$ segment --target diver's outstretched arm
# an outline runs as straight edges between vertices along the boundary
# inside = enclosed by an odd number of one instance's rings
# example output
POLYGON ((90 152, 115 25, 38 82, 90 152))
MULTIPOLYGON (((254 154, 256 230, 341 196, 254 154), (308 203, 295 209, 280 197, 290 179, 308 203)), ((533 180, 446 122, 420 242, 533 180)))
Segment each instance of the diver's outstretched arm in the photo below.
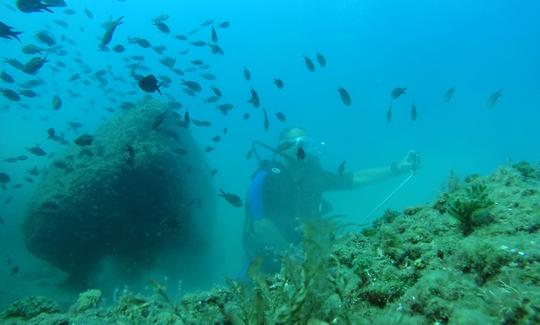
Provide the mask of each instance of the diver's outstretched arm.
POLYGON ((357 187, 373 183, 380 181, 399 175, 410 172, 414 172, 419 166, 420 161, 418 153, 414 151, 410 151, 406 156, 406 157, 399 162, 393 163, 389 166, 376 168, 364 169, 354 172, 353 177, 353 186, 357 187))

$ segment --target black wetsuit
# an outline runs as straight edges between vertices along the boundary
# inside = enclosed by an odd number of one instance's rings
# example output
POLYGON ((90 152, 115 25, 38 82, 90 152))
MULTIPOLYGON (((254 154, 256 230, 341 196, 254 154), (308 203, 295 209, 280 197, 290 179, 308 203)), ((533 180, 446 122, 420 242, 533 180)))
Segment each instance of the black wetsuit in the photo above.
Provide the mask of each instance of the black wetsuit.
POLYGON ((244 246, 249 259, 260 254, 257 248, 253 247, 255 237, 253 225, 257 219, 266 218, 270 219, 289 243, 298 244, 302 240, 301 220, 311 218, 317 218, 330 210, 329 205, 323 198, 323 193, 329 191, 345 190, 353 188, 353 177, 351 173, 337 174, 322 169, 318 160, 301 162, 292 174, 281 163, 263 161, 257 172, 253 175, 246 206, 246 217, 244 235, 244 246))

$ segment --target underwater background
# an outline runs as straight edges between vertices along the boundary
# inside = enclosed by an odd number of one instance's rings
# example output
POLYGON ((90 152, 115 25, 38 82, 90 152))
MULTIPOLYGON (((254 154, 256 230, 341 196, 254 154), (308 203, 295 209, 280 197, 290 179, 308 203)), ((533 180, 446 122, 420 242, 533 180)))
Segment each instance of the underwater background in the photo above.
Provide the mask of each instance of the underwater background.
POLYGON ((111 301, 115 288, 144 288, 151 277, 180 292, 204 289, 238 276, 244 261, 242 246, 244 212, 216 196, 221 189, 244 198, 258 160, 245 158, 254 139, 274 147, 283 128, 295 126, 305 128, 313 138, 325 143, 320 155, 324 167, 333 172, 344 159, 348 170, 385 166, 402 159, 410 149, 419 152, 422 165, 412 178, 382 206, 373 211, 407 176, 403 176, 354 190, 327 194, 336 214, 344 214, 347 222, 368 226, 384 211, 434 201, 452 171, 463 177, 474 172, 485 176, 500 166, 522 161, 539 162, 540 116, 540 3, 536 1, 281 1, 107 1, 66 1, 68 7, 50 7, 54 12, 22 13, 13 1, 3 0, 0 7, 0 21, 23 33, 16 39, 0 39, 2 63, 0 69, 12 76, 15 82, 0 81, 0 89, 23 90, 22 84, 31 79, 43 80, 43 85, 28 87, 37 94, 14 101, 5 92, 0 100, 0 171, 11 178, 0 192, 0 283, 0 308, 5 309, 13 300, 30 295, 45 295, 62 303, 73 300, 78 293, 62 285, 64 273, 28 253, 21 230, 29 201, 40 182, 40 176, 24 179, 35 165, 40 172, 50 167, 53 157, 63 151, 65 146, 47 138, 47 130, 52 127, 70 143, 83 134, 94 134, 103 123, 132 108, 119 108, 125 102, 137 105, 149 95, 157 101, 182 103, 171 110, 213 123, 211 127, 189 127, 189 134, 201 149, 212 144, 213 150, 202 155, 204 163, 218 172, 208 180, 215 200, 215 213, 202 228, 209 237, 209 249, 203 252, 193 248, 191 253, 204 260, 179 276, 151 267, 146 274, 124 279, 120 270, 98 276, 93 285, 103 290, 111 301), (23 62, 46 54, 23 54, 22 47, 31 43, 47 49, 34 35, 47 30, 56 40, 44 66, 32 76, 6 63, 10 58, 23 62), (150 94, 140 89, 129 65, 139 62, 146 67, 136 73, 170 77, 171 83, 150 94), (105 22, 124 17, 114 34, 108 50, 99 49, 105 22), (184 93, 180 79, 196 80, 204 90, 194 96, 184 93), (197 40, 210 43, 212 26, 223 54, 212 53, 210 45, 193 45, 197 40), (162 53, 127 41, 133 37, 145 39, 153 46, 165 46, 162 53), (164 14, 171 33, 165 33, 152 24, 152 19, 164 14), (159 62, 165 55, 176 59, 174 67, 184 71, 182 76, 159 62), (212 93, 210 86, 219 88, 223 95, 216 104, 204 102, 212 93), (251 88, 259 94, 262 108, 254 108, 248 102, 251 88), (345 88, 353 101, 345 106, 337 89, 345 88), (407 87, 406 94, 392 100, 391 91, 397 87, 407 87), (235 106, 226 116, 215 107, 227 102, 235 106), (38 145, 47 153, 43 156, 32 154, 26 149, 38 145), (63 100, 60 109, 53 109, 51 102, 56 94, 63 100), (304 56, 316 61, 315 72, 306 67, 304 56), (502 88, 502 96, 490 105, 489 98, 502 88), (10 162, 5 159, 26 154, 27 160, 10 162), (265 131, 262 107, 268 112, 269 126, 265 131), (444 97, 448 89, 455 87, 455 94, 447 102, 444 97), (323 68, 315 59, 319 52, 327 61, 323 68), (193 60, 201 60, 210 67, 200 70, 193 60), (202 79, 201 73, 213 73, 215 80, 202 79), (284 81, 283 89, 276 88, 275 77, 284 81), (287 116, 284 122, 275 117, 277 111, 287 116), (114 45, 124 45, 124 52, 113 51, 114 45), (411 118, 411 106, 415 105, 418 117, 411 118), (71 129, 68 122, 78 122, 82 126, 71 129), (246 80, 243 70, 251 71, 251 80, 246 80), (218 134, 222 136, 218 144, 211 139, 218 134), (386 114, 392 104, 392 119, 386 114), (143 62, 132 58, 141 55, 143 62))

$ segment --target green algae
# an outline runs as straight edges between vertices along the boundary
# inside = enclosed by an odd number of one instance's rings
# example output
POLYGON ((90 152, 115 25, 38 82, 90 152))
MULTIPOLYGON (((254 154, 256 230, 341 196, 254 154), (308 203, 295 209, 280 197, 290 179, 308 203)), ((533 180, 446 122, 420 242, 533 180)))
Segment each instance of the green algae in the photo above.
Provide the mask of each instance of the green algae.
POLYGON ((26 322, 68 321, 85 323, 154 324, 261 324, 269 323, 332 324, 530 324, 540 323, 540 181, 523 175, 517 168, 503 167, 487 177, 474 176, 466 178, 464 183, 456 181, 431 204, 408 208, 401 211, 387 211, 371 227, 360 232, 343 233, 344 227, 332 219, 309 223, 304 226, 305 235, 303 249, 284 257, 281 270, 276 274, 260 273, 260 263, 252 263, 249 272, 250 282, 228 280, 226 287, 216 287, 207 291, 186 294, 176 299, 167 296, 162 285, 154 283, 152 295, 144 295, 126 290, 110 306, 104 306, 97 293, 80 295, 87 303, 79 302, 63 314, 57 309, 43 309, 39 312, 7 312, 22 309, 19 301, 1 316, 4 322, 19 320, 26 322), (490 216, 488 222, 480 222, 475 212, 487 208, 490 216), (474 225, 463 226, 464 221, 474 225))
POLYGON ((491 222, 493 218, 489 208, 494 204, 488 197, 487 187, 483 184, 479 184, 475 183, 468 186, 465 190, 453 195, 453 197, 448 201, 447 212, 460 221, 460 227, 464 235, 469 235, 476 228, 487 224, 491 222))

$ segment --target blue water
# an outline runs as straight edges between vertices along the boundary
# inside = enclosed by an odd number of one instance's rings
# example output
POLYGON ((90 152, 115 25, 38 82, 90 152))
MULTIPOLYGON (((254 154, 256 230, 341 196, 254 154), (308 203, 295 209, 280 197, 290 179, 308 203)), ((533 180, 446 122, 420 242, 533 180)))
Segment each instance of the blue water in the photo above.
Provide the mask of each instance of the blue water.
MULTIPOLYGON (((226 126, 229 131, 215 151, 206 155, 207 163, 220 171, 213 179, 214 186, 245 197, 257 161, 244 159, 252 140, 258 140, 273 145, 283 127, 298 126, 306 128, 314 138, 326 143, 322 156, 324 166, 333 171, 342 160, 347 160, 347 170, 385 166, 402 159, 411 148, 420 152, 422 164, 416 175, 372 216, 367 215, 398 186, 406 175, 352 191, 328 194, 336 212, 345 214, 353 223, 365 224, 388 208, 396 209, 431 201, 445 183, 450 169, 462 176, 472 173, 486 174, 501 165, 524 160, 539 161, 540 116, 540 2, 532 0, 514 1, 315 1, 144 1, 66 1, 74 16, 63 13, 66 8, 54 8, 55 13, 22 13, 15 8, 14 1, 3 1, 0 7, 0 20, 22 32, 21 41, 0 39, 2 57, 26 61, 32 57, 21 52, 22 45, 38 44, 33 34, 42 30, 50 31, 67 52, 66 56, 49 55, 49 61, 34 78, 0 62, 0 69, 12 75, 18 83, 37 78, 44 80, 46 85, 35 89, 41 96, 15 103, 0 95, 0 159, 26 154, 26 148, 38 144, 49 154, 64 149, 47 139, 47 129, 51 127, 64 132, 69 141, 84 133, 92 134, 101 123, 112 115, 104 109, 125 101, 136 102, 145 95, 131 78, 123 58, 142 54, 152 74, 172 77, 172 86, 153 96, 160 100, 169 95, 185 105, 194 117, 213 121, 212 129, 190 128, 202 148, 226 126), (206 81, 191 73, 185 78, 199 80, 204 88, 203 93, 194 97, 186 96, 180 88, 180 78, 159 63, 160 54, 126 42, 129 37, 141 37, 168 48, 163 54, 177 58, 176 68, 187 69, 191 60, 200 59, 211 65, 210 71, 219 78, 215 81, 206 81), (208 47, 197 48, 172 37, 199 28, 189 39, 210 41, 210 27, 199 27, 207 19, 230 22, 230 28, 217 30, 224 56, 212 55, 208 47), (80 65, 72 61, 77 52, 93 72, 110 67, 114 75, 124 77, 128 82, 115 81, 108 75, 109 85, 115 92, 106 96, 92 77, 82 74, 80 65), (124 44, 126 53, 105 52, 98 49, 104 22, 124 15, 124 22, 116 31, 110 46, 124 44), (203 104, 211 85, 219 87, 224 95, 222 102, 234 103, 235 109, 225 117, 210 104, 203 104), (250 88, 256 89, 271 118, 269 132, 264 132, 262 113, 247 104, 250 88), (328 65, 310 73, 301 57, 308 56, 314 60, 317 51, 325 55, 328 65), (407 87, 408 92, 393 103, 393 120, 386 123, 386 111, 391 101, 389 92, 396 87, 407 87), (151 24, 151 18, 168 13, 169 36, 160 32, 151 24), (487 97, 502 87, 503 95, 492 110, 486 106, 487 97), (352 106, 342 105, 337 90, 340 86, 346 88, 352 97, 352 106), (51 98, 58 93, 65 103, 59 111, 52 111, 51 98), (457 92, 448 104, 442 98, 445 91, 454 85, 457 92), (85 124, 78 133, 67 130, 68 120, 85 124), (66 82, 75 73, 80 73, 92 83, 66 82), (418 119, 411 122, 409 109, 414 103, 418 110, 418 119), (285 82, 284 90, 278 90, 272 82, 277 76, 285 82), (286 114, 287 122, 279 122, 273 116, 278 110, 286 114), (252 81, 244 80, 242 72, 245 66, 252 72, 252 81), (246 110, 253 115, 247 122, 241 118, 246 110), (68 66, 52 71, 58 60, 68 66), (84 13, 85 7, 95 15, 91 21, 84 13), (64 20, 69 26, 63 29, 54 20, 64 20), (68 90, 81 94, 81 98, 70 98, 68 90), (75 46, 60 40, 63 36, 74 41, 75 46), (137 90, 136 96, 124 95, 129 90, 137 90), (187 56, 178 53, 189 48, 187 56)), ((57 276, 54 271, 40 271, 47 266, 30 256, 24 247, 20 230, 26 202, 36 185, 25 182, 26 171, 33 167, 46 168, 50 158, 30 156, 29 160, 16 163, 0 162, 0 171, 10 174, 11 182, 6 190, 0 192, 0 215, 6 223, 0 225, 1 259, 11 258, 20 266, 21 272, 13 277, 6 262, 0 264, 0 281, 13 283, 1 292, 2 304, 19 295, 54 291, 54 285, 40 287, 25 280, 38 278, 53 283, 57 276), (12 189, 19 182, 23 188, 12 189)), ((242 245, 243 211, 218 200, 216 224, 208 226, 215 239, 214 267, 201 273, 208 285, 221 281, 223 275, 234 277, 242 264, 242 245)), ((0 81, 0 87, 17 89, 21 87, 0 81)))

